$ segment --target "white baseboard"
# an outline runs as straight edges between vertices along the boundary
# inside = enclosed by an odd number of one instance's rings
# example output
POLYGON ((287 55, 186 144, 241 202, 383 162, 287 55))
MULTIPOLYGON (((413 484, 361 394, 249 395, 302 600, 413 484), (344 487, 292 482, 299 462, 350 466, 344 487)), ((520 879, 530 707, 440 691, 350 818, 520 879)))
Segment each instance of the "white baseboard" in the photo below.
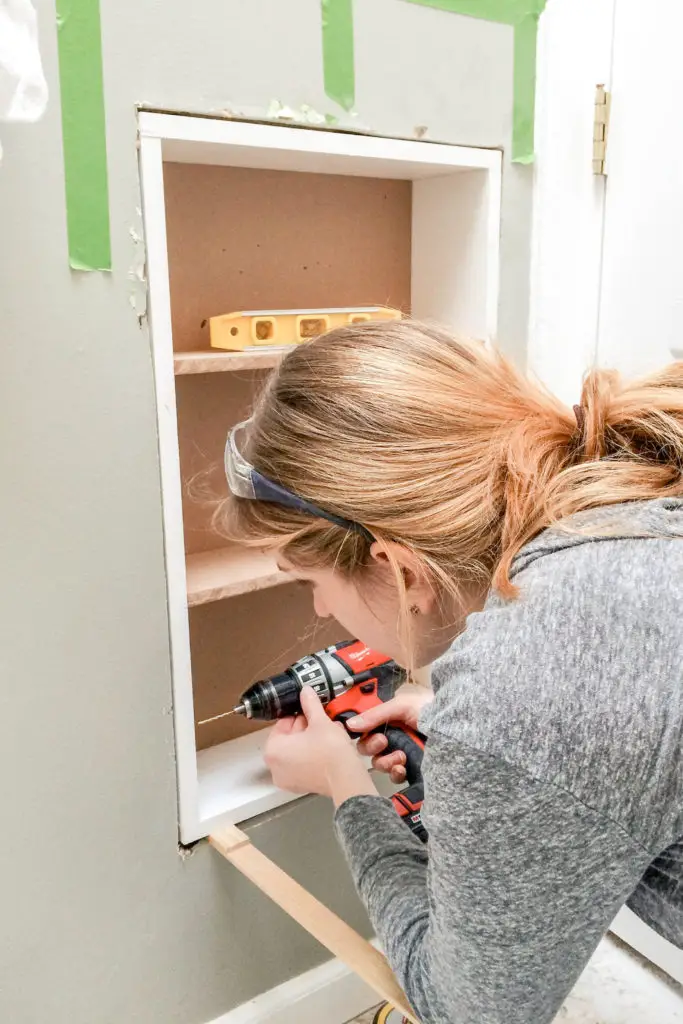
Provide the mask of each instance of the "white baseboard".
POLYGON ((683 950, 679 949, 657 934, 626 907, 623 907, 610 927, 610 931, 651 962, 667 973, 680 984, 683 984, 683 950))
POLYGON ((359 977, 338 960, 333 959, 270 990, 214 1020, 209 1024, 322 1024, 343 1024, 381 1001, 380 997, 359 977))
MULTIPOLYGON (((338 960, 333 959, 270 990, 214 1020, 209 1024, 323 1024, 343 1024, 381 1001, 380 997, 363 981, 338 960)), ((611 926, 611 931, 679 982, 683 983, 683 952, 659 937, 624 907, 611 926)), ((605 939, 591 963, 614 954, 605 939)), ((586 1020, 585 1013, 585 994, 579 1001, 583 1010, 574 1018, 570 1012, 568 1020, 586 1020)), ((599 978, 599 990, 604 991, 606 977, 611 978, 611 974, 599 978)), ((588 969, 583 977, 584 988, 590 981, 588 969)), ((566 1005, 572 1009, 572 995, 566 1005)))

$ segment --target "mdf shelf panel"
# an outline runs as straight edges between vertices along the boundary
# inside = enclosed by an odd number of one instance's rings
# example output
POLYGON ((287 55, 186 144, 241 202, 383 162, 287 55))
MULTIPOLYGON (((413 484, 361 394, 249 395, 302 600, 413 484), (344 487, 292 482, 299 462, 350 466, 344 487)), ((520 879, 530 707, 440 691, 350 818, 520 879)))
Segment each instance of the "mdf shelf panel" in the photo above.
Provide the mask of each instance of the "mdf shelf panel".
POLYGON ((288 347, 268 348, 240 352, 212 351, 179 351, 174 353, 174 372, 176 376, 209 373, 267 369, 276 367, 289 349, 288 347))
POLYGON ((274 556, 254 549, 230 546, 223 548, 188 555, 186 562, 187 586, 187 604, 191 607, 279 585, 291 581, 290 575, 278 569, 274 556))
POLYGON ((248 417, 269 371, 246 370, 242 373, 217 373, 182 375, 175 378, 177 418, 177 442, 179 447, 185 555, 189 556, 230 546, 230 542, 217 536, 212 520, 218 504, 229 496, 224 467, 224 450, 229 429, 248 417))
POLYGON ((387 305, 409 312, 411 307, 411 252, 412 184, 408 181, 340 177, 335 175, 286 173, 256 169, 185 164, 164 164, 164 176, 173 340, 185 352, 210 350, 208 318, 241 310, 289 310, 387 305))

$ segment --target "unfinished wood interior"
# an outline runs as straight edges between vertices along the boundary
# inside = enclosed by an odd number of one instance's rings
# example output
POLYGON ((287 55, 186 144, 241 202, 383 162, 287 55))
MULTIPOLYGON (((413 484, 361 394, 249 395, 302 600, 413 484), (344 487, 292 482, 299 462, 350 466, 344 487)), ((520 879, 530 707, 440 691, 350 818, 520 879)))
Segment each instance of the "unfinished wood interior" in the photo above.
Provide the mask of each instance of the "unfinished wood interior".
POLYGON ((272 554, 237 544, 228 544, 221 548, 199 552, 186 558, 187 592, 188 608, 285 583, 291 577, 279 569, 272 554))
POLYGON ((179 377, 176 382, 176 395, 181 474, 183 486, 183 513, 186 555, 191 555, 225 546, 226 542, 211 529, 211 519, 217 500, 228 494, 224 471, 224 449, 229 428, 249 416, 256 397, 266 382, 268 370, 239 372, 200 374, 179 377))
MULTIPOLYGON (((309 589, 291 582, 283 586, 190 608, 190 637, 196 722, 231 709, 245 689, 256 680, 280 672, 302 655, 349 637, 334 619, 321 620, 315 616, 309 589)), ((232 716, 196 728, 197 749, 202 749, 243 735, 264 726, 250 723, 240 716, 232 716)))
MULTIPOLYGON (((411 247, 412 181, 179 163, 165 163, 164 173, 174 352, 191 353, 209 349, 208 317, 241 310, 284 309, 386 305, 410 312, 411 295, 411 247)), ((232 354, 221 353, 226 369, 237 362, 232 354)), ((193 362, 186 357, 175 364, 188 368, 193 362)))

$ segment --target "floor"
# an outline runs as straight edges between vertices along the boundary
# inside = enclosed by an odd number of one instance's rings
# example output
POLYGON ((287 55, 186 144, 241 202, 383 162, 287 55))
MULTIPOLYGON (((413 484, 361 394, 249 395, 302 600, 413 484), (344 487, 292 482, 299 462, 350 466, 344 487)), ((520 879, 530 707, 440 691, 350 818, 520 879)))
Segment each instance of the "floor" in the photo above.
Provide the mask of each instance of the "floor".
POLYGON ((372 1024, 373 1018, 377 1008, 373 1008, 353 1019, 349 1024, 372 1024))
MULTIPOLYGON (((659 1024, 683 1024, 683 989, 645 961, 616 939, 610 936, 603 940, 556 1019, 556 1024, 659 1024)), ((348 1024, 371 1024, 375 1010, 369 1010, 348 1024)))

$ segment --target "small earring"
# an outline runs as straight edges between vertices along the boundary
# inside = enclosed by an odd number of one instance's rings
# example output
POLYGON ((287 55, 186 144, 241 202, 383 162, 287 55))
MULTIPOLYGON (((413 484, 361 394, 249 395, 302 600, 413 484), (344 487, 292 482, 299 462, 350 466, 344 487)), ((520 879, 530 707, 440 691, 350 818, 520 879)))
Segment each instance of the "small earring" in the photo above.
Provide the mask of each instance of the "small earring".
POLYGON ((411 605, 410 611, 412 615, 418 615, 420 614, 420 610, 418 606, 417 605, 413 605, 412 607, 411 605))

